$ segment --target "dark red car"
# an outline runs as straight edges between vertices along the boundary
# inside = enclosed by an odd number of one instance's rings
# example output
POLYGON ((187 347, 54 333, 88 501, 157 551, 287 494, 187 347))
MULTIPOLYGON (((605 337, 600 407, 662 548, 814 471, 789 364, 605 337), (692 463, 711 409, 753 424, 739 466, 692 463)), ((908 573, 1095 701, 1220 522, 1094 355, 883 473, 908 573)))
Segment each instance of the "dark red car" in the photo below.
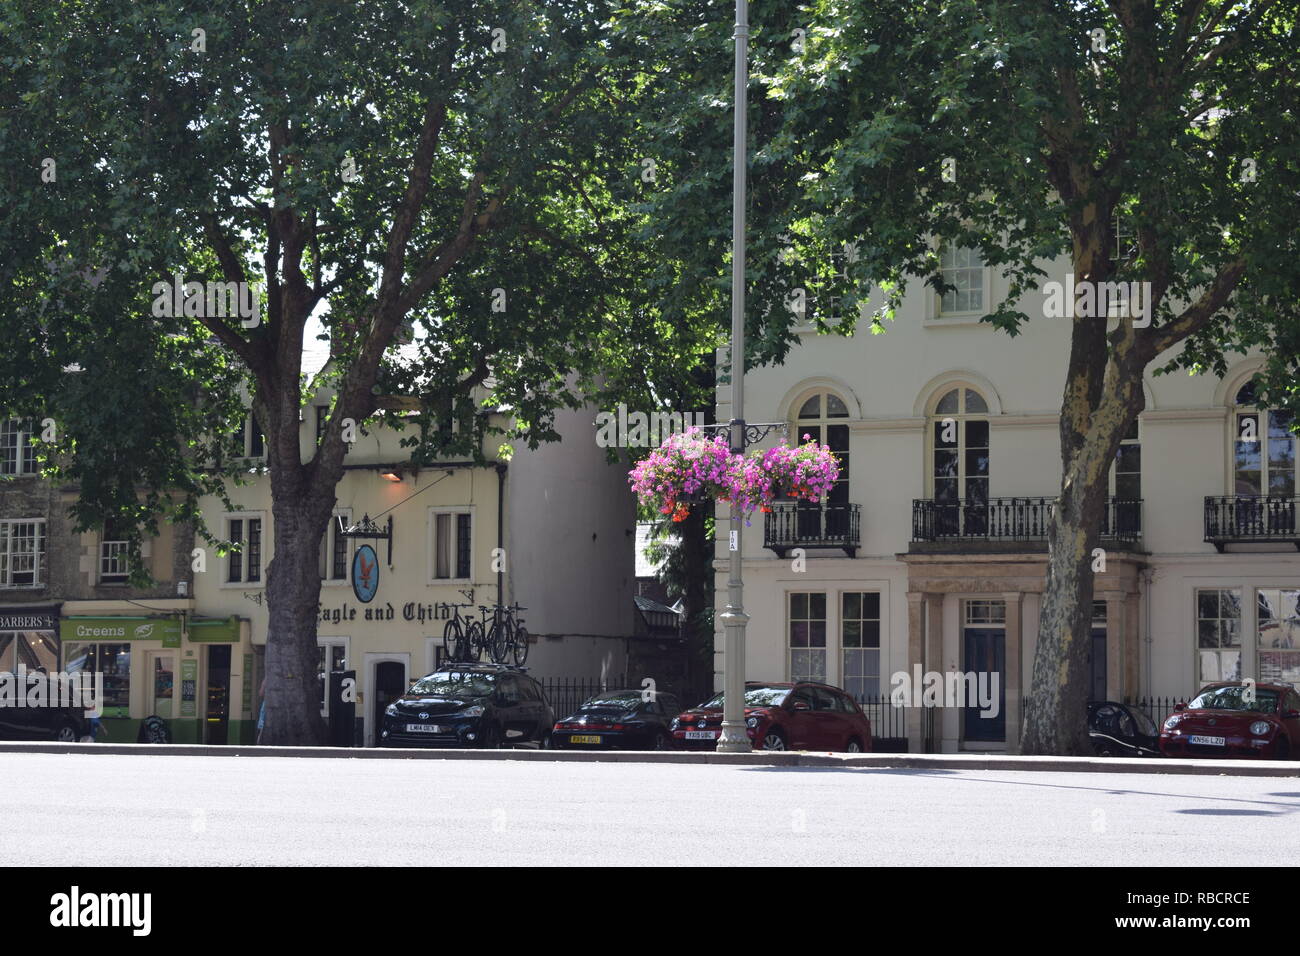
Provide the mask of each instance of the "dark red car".
MULTIPOLYGON (((749 682, 746 686, 744 710, 747 730, 755 749, 837 751, 856 753, 870 752, 872 743, 870 722, 855 701, 841 689, 818 683, 773 683, 749 682)), ((676 746, 683 749, 713 750, 721 733, 723 694, 719 693, 706 703, 682 713, 671 722, 670 729, 676 746)))
POLYGON ((1180 757, 1253 758, 1291 759, 1300 740, 1300 696, 1290 684, 1226 682, 1206 685, 1190 703, 1178 705, 1162 726, 1159 741, 1160 750, 1167 756, 1180 757))

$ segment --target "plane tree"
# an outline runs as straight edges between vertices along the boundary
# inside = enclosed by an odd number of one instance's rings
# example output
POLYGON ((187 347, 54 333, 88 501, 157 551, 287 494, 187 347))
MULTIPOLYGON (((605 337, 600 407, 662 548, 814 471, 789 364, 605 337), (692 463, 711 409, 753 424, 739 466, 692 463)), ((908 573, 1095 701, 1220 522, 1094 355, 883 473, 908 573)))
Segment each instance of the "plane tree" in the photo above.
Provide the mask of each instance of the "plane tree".
POLYGON ((636 200, 646 188, 633 138, 637 85, 622 66, 603 2, 502 0, 382 2, 237 2, 224 5, 150 0, 20 0, 0 10, 0 142, 8 159, 0 176, 0 318, 7 334, 0 399, 7 408, 49 413, 61 423, 50 466, 80 483, 79 522, 125 521, 135 542, 161 517, 198 519, 197 499, 223 486, 221 435, 237 424, 244 389, 266 438, 274 555, 268 569, 267 743, 316 743, 325 740, 315 687, 319 544, 329 521, 352 430, 378 420, 406 424, 413 457, 493 453, 476 389, 490 389, 490 406, 509 412, 509 436, 531 444, 552 439, 555 409, 577 406, 629 357, 639 318, 628 305, 637 287, 636 200), (336 395, 323 434, 310 456, 299 453, 299 413, 309 399, 303 365, 304 339, 316 327, 328 342, 329 364, 320 381, 336 395), (202 297, 167 294, 178 278, 204 284, 202 297), (230 289, 250 308, 226 309, 230 289))
MULTIPOLYGON (((1050 524, 1047 577, 1021 746, 1025 753, 1089 754, 1085 715, 1094 562, 1107 501, 1108 473, 1124 435, 1144 408, 1143 373, 1221 368, 1225 351, 1262 342, 1286 347, 1271 376, 1280 391, 1295 367, 1300 273, 1294 226, 1300 192, 1300 130, 1297 126, 1297 4, 1292 0, 1048 0, 1044 2, 929 0, 905 5, 845 0, 757 0, 751 5, 749 337, 749 364, 783 359, 801 322, 837 334, 886 332, 909 281, 944 291, 939 252, 945 244, 978 249, 984 263, 1008 277, 1007 297, 989 305, 985 320, 1014 337, 1028 321, 1070 323, 1059 429, 1061 484, 1050 524), (1037 293, 1048 264, 1064 256, 1080 297, 1054 318, 1037 293), (1095 302, 1121 281, 1142 298, 1095 302)), ((676 150, 681 171, 655 213, 696 247, 699 289, 716 288, 725 278, 715 252, 726 243, 729 178, 718 169, 731 145, 722 122, 729 112, 728 19, 686 2, 625 3, 621 27, 675 66, 676 86, 658 75, 664 149, 676 150)))

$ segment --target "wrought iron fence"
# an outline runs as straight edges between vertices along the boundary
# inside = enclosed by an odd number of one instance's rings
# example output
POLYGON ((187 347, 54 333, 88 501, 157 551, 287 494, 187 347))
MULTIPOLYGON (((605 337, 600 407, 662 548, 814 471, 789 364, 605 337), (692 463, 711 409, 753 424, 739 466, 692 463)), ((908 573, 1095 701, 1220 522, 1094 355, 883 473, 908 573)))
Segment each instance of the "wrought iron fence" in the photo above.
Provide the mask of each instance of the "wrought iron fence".
POLYGON ((602 678, 544 678, 540 680, 545 695, 557 719, 564 717, 576 710, 585 701, 601 693, 628 687, 625 675, 602 678))
POLYGON ((1300 530, 1297 526, 1297 506, 1300 502, 1298 498, 1271 496, 1213 496, 1204 498, 1205 516, 1205 540, 1215 544, 1221 552, 1225 543, 1240 541, 1278 541, 1291 542, 1300 541, 1300 530))
POLYGON ((1127 706, 1144 711, 1159 728, 1174 710, 1177 703, 1181 701, 1185 702, 1188 698, 1166 697, 1144 697, 1134 700, 1125 697, 1124 702, 1127 706))

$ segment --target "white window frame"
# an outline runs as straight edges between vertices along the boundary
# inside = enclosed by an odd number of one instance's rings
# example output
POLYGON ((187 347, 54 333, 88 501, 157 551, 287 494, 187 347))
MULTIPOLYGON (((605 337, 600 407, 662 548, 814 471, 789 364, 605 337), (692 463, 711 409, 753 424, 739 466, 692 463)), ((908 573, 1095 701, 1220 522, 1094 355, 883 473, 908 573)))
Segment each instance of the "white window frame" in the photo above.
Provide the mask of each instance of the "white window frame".
POLYGON ((337 534, 338 517, 342 517, 346 526, 351 526, 353 512, 351 508, 334 510, 322 541, 320 564, 319 570, 322 574, 321 581, 322 587, 335 587, 351 585, 352 560, 355 553, 355 539, 344 538, 346 554, 343 578, 336 578, 329 576, 333 569, 333 543, 337 534))
POLYGON ((17 477, 38 475, 31 439, 35 433, 33 419, 9 418, 4 419, 0 426, 0 442, 7 441, 9 436, 14 435, 15 465, 12 471, 0 465, 0 474, 17 477))
MULTIPOLYGON (((991 268, 985 263, 980 267, 981 283, 981 308, 974 310, 946 311, 943 307, 943 295, 936 289, 926 286, 927 300, 926 322, 938 325, 969 324, 977 323, 991 309, 992 295, 991 268)), ((940 261, 940 275, 944 272, 942 258, 948 243, 937 243, 935 249, 940 261)), ((969 248, 978 253, 978 247, 963 247, 958 248, 969 248)))
MULTIPOLYGON (((881 587, 864 586, 860 588, 856 587, 845 588, 836 593, 836 620, 835 624, 837 667, 833 683, 856 701, 857 697, 847 686, 848 677, 845 667, 845 655, 847 651, 866 651, 874 649, 877 653, 876 677, 877 689, 873 696, 878 698, 886 694, 887 675, 885 671, 887 595, 881 587), (877 624, 877 645, 873 648, 863 646, 847 647, 844 642, 844 626, 847 619, 844 614, 844 598, 851 594, 861 595, 874 594, 877 599, 877 618, 858 617, 851 620, 862 622, 874 620, 877 624)), ((828 679, 832 676, 828 667, 828 679)))
POLYGON ((99 546, 97 569, 97 579, 100 584, 109 585, 126 584, 129 571, 129 541, 114 539, 101 539, 99 546), (109 570, 116 565, 121 570, 109 570))
POLYGON ((254 424, 255 414, 251 409, 245 414, 241 430, 241 458, 256 462, 264 461, 266 457, 266 438, 263 431, 262 438, 262 453, 254 456, 253 451, 254 424))
POLYGON ((427 583, 436 586, 472 583, 474 579, 474 539, 476 523, 475 507, 471 506, 430 506, 427 510, 426 545, 427 583), (468 577, 437 578, 436 549, 437 515, 453 515, 451 523, 452 532, 451 553, 450 558, 453 565, 456 561, 456 545, 455 538, 456 524, 455 515, 468 514, 470 522, 470 539, 469 572, 468 577))
MULTIPOLYGON (((231 589, 260 589, 265 587, 268 567, 270 562, 270 543, 269 524, 266 511, 240 511, 222 513, 222 531, 225 541, 232 541, 230 534, 230 521, 261 520, 261 533, 260 576, 259 580, 250 582, 248 578, 248 554, 247 549, 242 550, 239 554, 242 581, 229 581, 229 563, 234 553, 221 556, 221 587, 231 589)), ((247 540, 247 523, 242 528, 241 542, 247 540)))
POLYGON ((797 588, 786 592, 784 612, 784 633, 783 637, 786 679, 793 682, 808 681, 829 683, 832 679, 832 665, 836 662, 832 651, 837 649, 838 642, 834 641, 832 603, 840 600, 838 591, 797 588), (791 643, 792 599, 796 594, 808 595, 811 614, 811 596, 820 595, 825 599, 824 614, 820 619, 811 617, 800 619, 808 622, 819 621, 824 624, 825 632, 824 644, 820 647, 812 647, 810 626, 810 646, 796 649, 791 643), (820 651, 823 655, 822 678, 795 676, 793 665, 793 655, 797 651, 820 651))
MULTIPOLYGON (((350 636, 326 635, 317 635, 317 647, 326 648, 326 664, 331 663, 331 657, 328 648, 341 646, 343 649, 345 669, 349 669, 346 665, 351 661, 350 636)), ((328 672, 326 672, 326 682, 323 702, 320 713, 323 718, 328 718, 330 701, 328 679, 328 672)))
POLYGON ((935 465, 937 451, 954 449, 941 449, 936 446, 935 424, 953 418, 957 431, 957 464, 958 502, 965 503, 968 499, 966 492, 968 478, 986 478, 988 490, 986 497, 993 498, 992 484, 993 416, 990 403, 983 390, 970 382, 959 380, 945 384, 932 392, 930 410, 927 416, 926 435, 925 489, 929 499, 937 501, 935 465), (968 445, 966 425, 970 422, 986 422, 989 426, 988 452, 990 473, 986 476, 970 476, 967 470, 966 457, 968 449, 981 447, 968 445), (958 394, 958 410, 954 412, 939 412, 939 403, 955 390, 958 394), (968 411, 967 391, 974 392, 984 403, 986 411, 968 411))
POLYGON ((0 589, 39 589, 47 586, 44 580, 47 570, 48 537, 46 518, 17 518, 0 520, 0 589), (16 555, 26 556, 34 554, 33 583, 13 584, 14 571, 13 564, 16 555), (15 552, 13 548, 15 525, 34 525, 34 534, 30 536, 37 543, 34 551, 15 552))

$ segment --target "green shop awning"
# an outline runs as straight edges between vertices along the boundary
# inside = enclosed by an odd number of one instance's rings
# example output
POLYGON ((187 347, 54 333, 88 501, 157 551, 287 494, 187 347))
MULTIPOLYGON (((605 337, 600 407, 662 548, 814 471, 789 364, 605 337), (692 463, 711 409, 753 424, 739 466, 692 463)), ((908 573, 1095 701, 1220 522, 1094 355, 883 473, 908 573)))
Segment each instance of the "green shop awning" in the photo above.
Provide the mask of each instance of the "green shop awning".
MULTIPOLYGON (((63 642, 112 641, 120 642, 158 640, 165 647, 180 647, 182 640, 182 628, 180 619, 119 616, 104 617, 68 616, 60 619, 60 637, 63 642)), ((189 639, 193 642, 238 643, 239 638, 239 619, 233 617, 224 619, 195 618, 188 621, 189 639)))

